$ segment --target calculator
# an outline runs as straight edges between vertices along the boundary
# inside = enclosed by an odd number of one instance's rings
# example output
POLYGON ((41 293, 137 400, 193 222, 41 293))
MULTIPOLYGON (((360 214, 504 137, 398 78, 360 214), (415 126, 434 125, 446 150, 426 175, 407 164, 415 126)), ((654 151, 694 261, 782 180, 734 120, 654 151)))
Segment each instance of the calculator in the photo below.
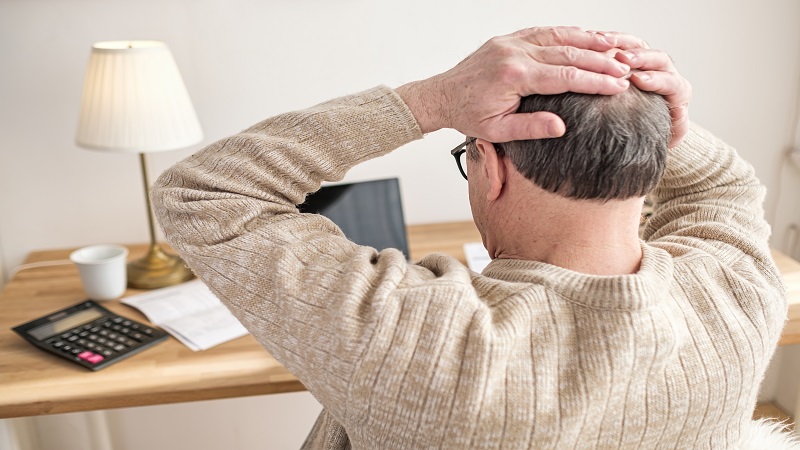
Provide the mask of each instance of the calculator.
POLYGON ((34 345, 44 350, 55 354, 94 371, 99 370, 161 342, 167 338, 167 334, 160 330, 118 315, 108 310, 90 299, 80 303, 48 315, 14 327, 14 331, 34 345))

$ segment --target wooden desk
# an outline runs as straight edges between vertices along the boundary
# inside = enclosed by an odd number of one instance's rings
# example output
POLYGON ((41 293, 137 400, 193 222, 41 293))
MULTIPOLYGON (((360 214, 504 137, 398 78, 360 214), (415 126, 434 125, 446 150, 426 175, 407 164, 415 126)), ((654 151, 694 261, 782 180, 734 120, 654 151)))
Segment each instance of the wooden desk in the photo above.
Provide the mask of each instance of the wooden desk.
MULTIPOLYGON (((303 385, 278 363, 249 335, 202 352, 194 352, 173 339, 98 372, 93 372, 36 349, 11 331, 11 327, 83 300, 84 296, 76 269, 71 264, 23 270, 11 279, 0 296, 0 418, 28 416, 267 394, 305 390, 303 385)), ((414 260, 433 252, 449 253, 465 263, 462 246, 466 242, 479 241, 480 237, 471 221, 407 227, 411 256, 414 260)), ((800 263, 776 252, 775 257, 786 279, 792 304, 790 318, 781 344, 800 342, 800 263)), ((67 259, 69 250, 33 252, 25 263, 67 259)), ((103 305, 120 314, 142 321, 147 321, 137 310, 117 302, 107 302, 103 305)), ((132 259, 144 254, 146 246, 130 246, 132 259)), ((129 290, 130 295, 141 291, 129 290)))

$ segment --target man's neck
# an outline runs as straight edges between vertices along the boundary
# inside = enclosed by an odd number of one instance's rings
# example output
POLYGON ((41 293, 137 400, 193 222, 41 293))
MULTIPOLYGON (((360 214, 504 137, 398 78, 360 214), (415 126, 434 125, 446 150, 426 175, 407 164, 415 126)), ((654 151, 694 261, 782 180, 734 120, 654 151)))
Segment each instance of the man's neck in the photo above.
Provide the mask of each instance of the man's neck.
POLYGON ((641 262, 642 253, 638 232, 642 203, 641 199, 616 200, 605 202, 571 200, 542 190, 524 205, 517 203, 514 208, 502 207, 492 224, 497 233, 492 233, 494 239, 490 238, 486 245, 496 258, 535 260, 582 273, 597 275, 614 275, 637 273, 641 262))

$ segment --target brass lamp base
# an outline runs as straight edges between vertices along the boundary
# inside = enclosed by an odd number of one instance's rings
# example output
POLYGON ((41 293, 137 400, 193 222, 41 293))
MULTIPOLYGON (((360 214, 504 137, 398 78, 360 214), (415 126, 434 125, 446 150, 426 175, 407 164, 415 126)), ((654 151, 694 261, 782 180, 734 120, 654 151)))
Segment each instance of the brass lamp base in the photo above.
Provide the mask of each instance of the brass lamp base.
POLYGON ((128 287, 138 289, 152 289, 175 285, 193 279, 194 275, 181 258, 177 256, 165 253, 160 246, 156 244, 151 246, 147 255, 137 260, 128 263, 127 268, 128 287))

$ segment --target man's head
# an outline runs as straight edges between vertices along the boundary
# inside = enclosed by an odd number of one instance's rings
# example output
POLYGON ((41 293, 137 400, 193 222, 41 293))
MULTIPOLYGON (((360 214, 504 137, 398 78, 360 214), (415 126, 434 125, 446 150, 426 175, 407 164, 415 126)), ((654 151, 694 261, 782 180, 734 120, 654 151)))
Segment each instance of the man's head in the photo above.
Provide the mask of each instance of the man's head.
POLYGON ((550 251, 567 242, 582 242, 595 247, 616 245, 623 241, 638 249, 638 228, 642 197, 658 183, 664 171, 671 127, 669 110, 663 97, 631 88, 623 93, 611 96, 567 93, 549 96, 530 96, 523 99, 518 112, 527 113, 545 111, 557 114, 566 124, 566 134, 559 138, 493 144, 478 138, 467 147, 467 169, 473 218, 491 255, 548 261, 542 245, 550 251))
MULTIPOLYGON (((641 91, 632 86, 628 90, 613 96, 568 93, 557 95, 534 95, 523 98, 518 112, 525 113, 547 111, 560 115, 566 126, 566 133, 561 138, 515 141, 495 146, 497 151, 506 155, 521 174, 542 189, 569 198, 605 201, 641 197, 654 188, 662 175, 666 162, 667 147, 670 139, 670 117, 666 101, 659 95, 641 91)), ((478 157, 473 143, 467 155, 473 160, 478 157)))

